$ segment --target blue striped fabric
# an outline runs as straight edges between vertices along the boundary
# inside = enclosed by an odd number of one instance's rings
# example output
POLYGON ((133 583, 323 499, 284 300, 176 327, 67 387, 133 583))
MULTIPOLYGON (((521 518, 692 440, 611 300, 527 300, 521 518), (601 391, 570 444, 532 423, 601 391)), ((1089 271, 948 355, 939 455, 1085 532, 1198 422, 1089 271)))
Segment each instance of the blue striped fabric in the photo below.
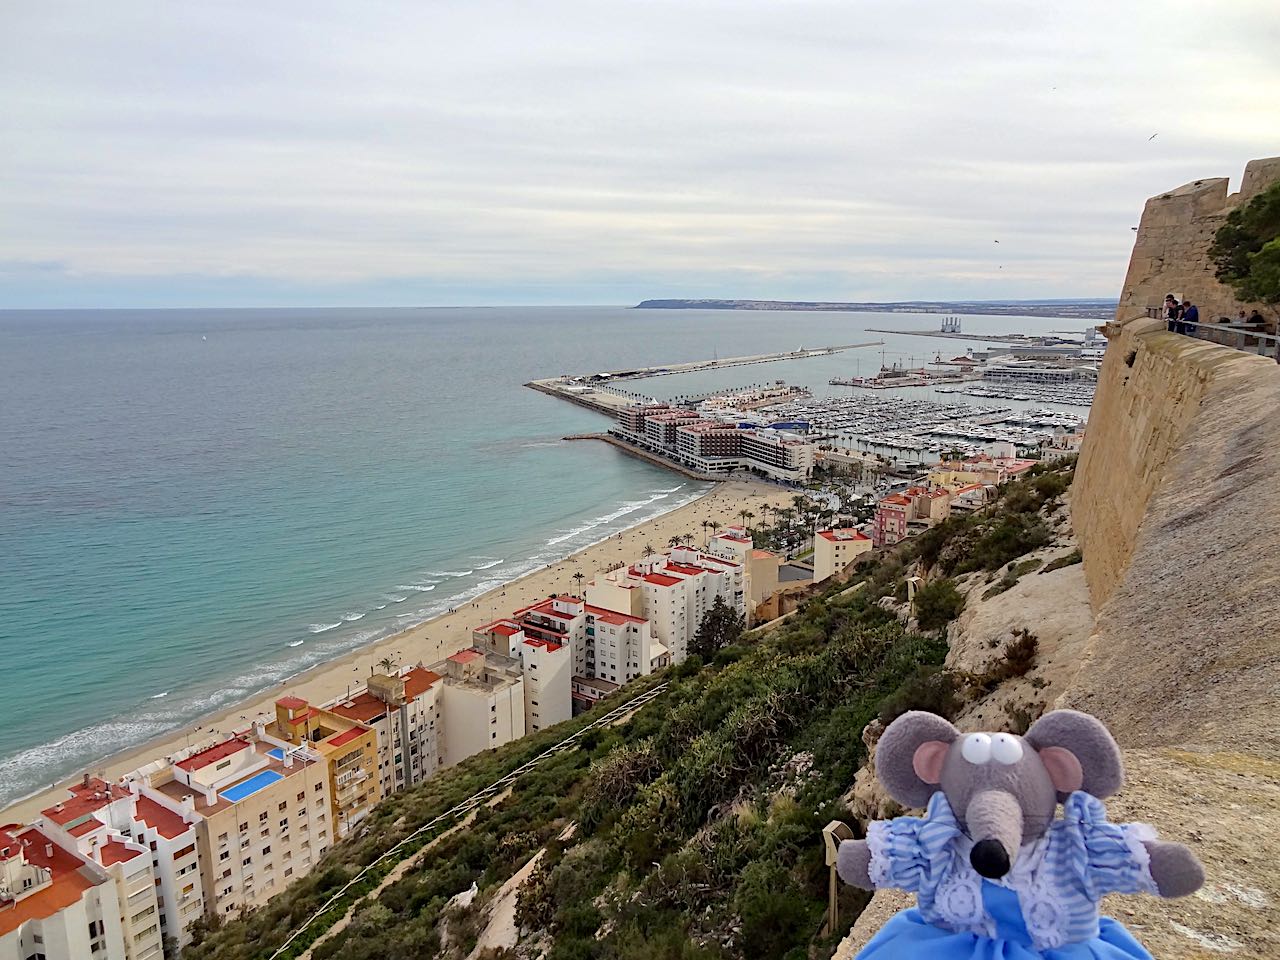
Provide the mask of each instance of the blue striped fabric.
POLYGON ((875 886, 899 888, 916 894, 920 913, 927 922, 943 929, 995 938, 1005 935, 983 904, 982 883, 995 883, 1017 892, 1025 924, 1035 949, 1042 950, 1089 940, 1099 935, 1098 900, 1107 893, 1156 892, 1143 840, 1155 839, 1154 831, 1144 824, 1109 824, 1104 806, 1097 798, 1082 792, 1072 793, 1063 806, 1063 817, 1054 821, 1042 837, 1023 846, 1010 874, 998 881, 984 881, 968 862, 973 842, 963 833, 943 792, 936 792, 930 800, 925 818, 904 817, 870 824, 867 837, 871 853, 870 874, 875 886))

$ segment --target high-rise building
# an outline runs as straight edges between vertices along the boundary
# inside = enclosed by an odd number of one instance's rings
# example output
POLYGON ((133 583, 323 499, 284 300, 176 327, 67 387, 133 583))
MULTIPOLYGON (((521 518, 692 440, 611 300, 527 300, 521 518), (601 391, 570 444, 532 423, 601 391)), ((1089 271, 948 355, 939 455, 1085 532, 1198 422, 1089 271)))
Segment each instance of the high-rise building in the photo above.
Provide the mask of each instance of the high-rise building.
POLYGON ((305 745, 320 755, 328 766, 335 839, 343 839, 371 811, 381 796, 376 735, 370 726, 325 708, 311 705, 305 700, 294 695, 277 699, 275 721, 266 732, 293 745, 305 745))
POLYGON ((517 661, 521 668, 525 706, 525 731, 531 733, 572 717, 572 697, 573 651, 567 635, 553 639, 543 636, 531 636, 516 619, 502 619, 478 628, 472 633, 476 646, 517 661))
MULTIPOLYGON (((146 939, 147 953, 129 952, 121 922, 128 903, 122 905, 117 884, 107 869, 117 864, 115 849, 102 850, 100 857, 107 859, 109 867, 57 844, 37 826, 0 828, 0 955, 6 958, 56 960, 153 960, 161 955, 158 937, 146 939)), ((150 889, 150 902, 154 906, 154 890, 149 870, 138 869, 150 866, 143 854, 129 848, 131 869, 124 871, 126 892, 133 889, 143 900, 150 889)))
POLYGON ((378 774, 383 796, 416 784, 434 775, 439 766, 439 733, 442 723, 439 693, 442 676, 420 665, 399 674, 371 674, 365 689, 328 705, 332 712, 371 727, 375 734, 378 757, 378 774))
POLYGON ((443 728, 440 743, 440 766, 451 766, 481 751, 501 746, 525 735, 525 704, 522 672, 518 661, 490 652, 474 649, 467 649, 454 654, 430 668, 442 676, 441 697, 443 728))
MULTIPOLYGON (((259 723, 250 732, 157 761, 127 775, 126 781, 142 795, 194 825, 206 913, 223 915, 263 903, 297 877, 307 874, 334 840, 331 782, 325 757, 307 745, 295 745, 268 735, 259 723)), ((182 839, 176 823, 170 822, 169 832, 177 834, 174 843, 182 839)), ((155 829, 164 830, 157 816, 155 829)), ((176 862, 187 863, 186 854, 176 862)))
POLYGON ((871 538, 856 529, 846 528, 819 530, 814 541, 813 568, 814 572, 813 579, 815 583, 821 582, 842 571, 860 555, 872 549, 873 545, 871 538))

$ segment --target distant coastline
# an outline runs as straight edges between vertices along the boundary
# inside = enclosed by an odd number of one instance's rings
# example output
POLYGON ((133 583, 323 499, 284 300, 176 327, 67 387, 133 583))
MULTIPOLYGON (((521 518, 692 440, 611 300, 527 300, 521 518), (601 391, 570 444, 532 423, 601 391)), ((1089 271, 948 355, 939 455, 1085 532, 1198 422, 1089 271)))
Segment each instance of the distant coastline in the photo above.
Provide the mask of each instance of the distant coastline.
POLYGON ((1051 317, 1069 319, 1112 319, 1119 302, 1113 299, 1064 299, 993 301, 926 301, 870 302, 782 301, 737 299, 688 299, 673 298, 643 300, 633 309, 701 309, 769 311, 836 311, 859 312, 946 313, 985 315, 1051 317))

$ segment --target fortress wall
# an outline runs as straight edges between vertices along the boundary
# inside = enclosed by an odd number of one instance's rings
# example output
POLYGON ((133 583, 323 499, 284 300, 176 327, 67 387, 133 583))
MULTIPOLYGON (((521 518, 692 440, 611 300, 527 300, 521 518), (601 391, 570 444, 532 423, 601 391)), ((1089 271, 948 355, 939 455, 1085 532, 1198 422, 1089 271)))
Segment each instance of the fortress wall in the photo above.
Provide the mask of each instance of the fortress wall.
POLYGON ((1252 161, 1246 166, 1239 192, 1229 195, 1227 178, 1200 179, 1146 201, 1115 319, 1122 323, 1145 315, 1147 307, 1161 305, 1167 292, 1190 299, 1199 306, 1201 319, 1206 321, 1225 316, 1233 317, 1242 306, 1250 311, 1263 305, 1238 302, 1230 289, 1216 280, 1207 252, 1215 234, 1230 212, 1280 178, 1280 157, 1252 161))

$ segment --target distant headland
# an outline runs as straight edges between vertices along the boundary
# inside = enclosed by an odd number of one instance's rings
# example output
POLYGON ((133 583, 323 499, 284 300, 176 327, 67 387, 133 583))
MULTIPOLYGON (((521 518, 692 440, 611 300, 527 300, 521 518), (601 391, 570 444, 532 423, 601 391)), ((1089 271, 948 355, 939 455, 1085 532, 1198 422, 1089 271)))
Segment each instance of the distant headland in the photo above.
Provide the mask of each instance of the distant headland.
POLYGON ((1094 319, 1112 319, 1117 307, 1116 299, 1054 299, 1032 300, 863 302, 784 301, 735 299, 649 299, 636 304, 636 309, 701 309, 779 311, 828 311, 979 314, 1094 319))

